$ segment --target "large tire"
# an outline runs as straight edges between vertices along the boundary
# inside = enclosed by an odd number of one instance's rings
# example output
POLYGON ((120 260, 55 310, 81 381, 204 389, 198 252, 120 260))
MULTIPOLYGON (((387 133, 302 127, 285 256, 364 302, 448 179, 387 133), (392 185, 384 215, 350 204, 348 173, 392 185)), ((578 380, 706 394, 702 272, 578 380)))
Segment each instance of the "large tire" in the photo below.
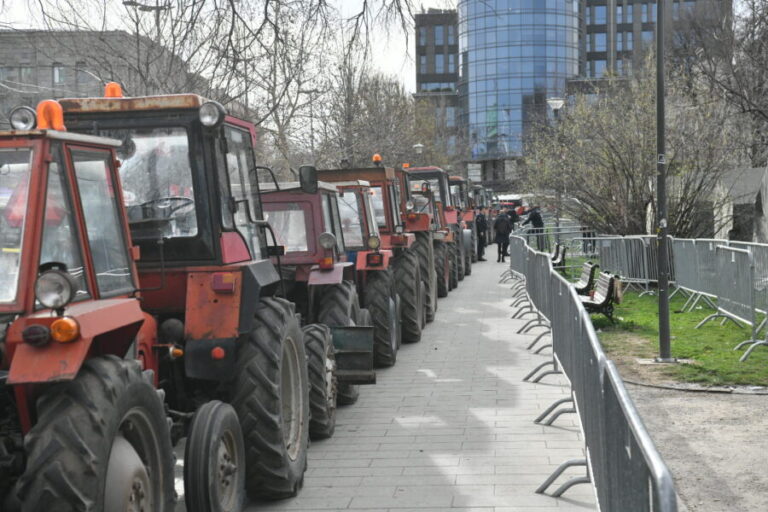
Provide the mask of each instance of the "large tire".
MULTIPOLYGON (((325 287, 319 300, 320 305, 317 315, 317 321, 330 327, 337 326, 344 327, 358 325, 369 325, 361 322, 364 318, 366 310, 360 308, 355 284, 349 280, 338 284, 325 287)), ((358 385, 339 383, 337 394, 337 405, 341 406, 354 404, 359 396, 358 385)))
POLYGON ((18 495, 22 503, 21 512, 68 512, 125 510, 130 499, 137 500, 144 511, 173 512, 175 499, 174 484, 174 456, 161 393, 152 386, 152 372, 142 372, 138 362, 107 356, 87 360, 74 381, 53 384, 37 401, 38 421, 25 437, 26 469, 18 483, 18 495))
POLYGON ((374 365, 382 367, 393 366, 396 362, 397 354, 400 343, 400 319, 394 275, 391 269, 380 271, 369 272, 363 295, 363 306, 369 310, 373 319, 374 333, 374 365))
POLYGON ((232 405, 216 400, 206 403, 197 410, 193 419, 185 447, 184 470, 185 503, 187 512, 241 512, 245 501, 245 474, 246 470, 244 441, 238 417, 232 405))
POLYGON ((448 268, 448 272, 450 275, 450 267, 448 251, 448 244, 441 242, 434 245, 434 261, 435 271, 437 275, 437 296, 441 298, 447 297, 450 289, 450 278, 446 279, 446 268, 448 268))
POLYGON ((261 298, 255 313, 255 326, 247 338, 240 341, 233 390, 232 403, 240 419, 246 450, 246 490, 252 499, 278 499, 296 495, 303 484, 309 438, 309 385, 303 336, 291 302, 278 298, 261 298))
POLYGON ((465 254, 466 252, 462 236, 462 230, 460 229, 455 232, 456 243, 455 244, 456 251, 457 273, 457 282, 463 280, 465 276, 465 254))
POLYGON ((457 244, 456 242, 448 244, 449 268, 449 291, 458 288, 459 274, 459 256, 458 251, 457 244))
POLYGON ((471 275, 472 271, 472 264, 474 260, 475 256, 475 251, 474 249, 475 245, 471 245, 473 246, 469 248, 465 247, 464 273, 466 277, 467 276, 471 275))
POLYGON ((420 272, 419 259, 414 251, 408 250, 396 258, 393 264, 395 271, 395 281, 397 292, 401 300, 401 321, 402 341, 406 343, 414 343, 420 341, 422 333, 424 307, 423 284, 420 272))
POLYGON ((431 234, 427 232, 417 232, 415 242, 413 248, 419 259, 420 272, 422 280, 425 286, 425 322, 433 322, 438 306, 437 295, 438 278, 435 269, 435 262, 434 249, 431 234))
POLYGON ((312 440, 331 438, 335 429, 338 385, 336 374, 336 365, 330 328, 322 324, 309 324, 303 328, 305 349, 307 354, 307 361, 310 386, 309 398, 310 402, 310 422, 309 433, 312 440))

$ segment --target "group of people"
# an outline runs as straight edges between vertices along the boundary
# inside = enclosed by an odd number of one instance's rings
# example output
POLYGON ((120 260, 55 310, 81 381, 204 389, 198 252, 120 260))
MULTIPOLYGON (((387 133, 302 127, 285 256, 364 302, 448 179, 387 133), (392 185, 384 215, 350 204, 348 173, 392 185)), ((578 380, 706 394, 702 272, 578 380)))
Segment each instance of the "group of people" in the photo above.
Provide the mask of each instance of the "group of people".
MULTIPOLYGON (((523 226, 531 224, 531 233, 543 233, 544 223, 538 206, 534 206, 526 212, 522 207, 517 212, 512 208, 500 211, 493 223, 494 241, 497 245, 497 262, 504 262, 508 255, 509 237, 518 223, 523 226), (525 220, 521 222, 521 215, 527 215, 525 220)), ((476 216, 475 221, 478 235, 477 244, 478 261, 488 261, 484 258, 485 248, 490 243, 485 239, 488 231, 488 208, 482 208, 476 216)))

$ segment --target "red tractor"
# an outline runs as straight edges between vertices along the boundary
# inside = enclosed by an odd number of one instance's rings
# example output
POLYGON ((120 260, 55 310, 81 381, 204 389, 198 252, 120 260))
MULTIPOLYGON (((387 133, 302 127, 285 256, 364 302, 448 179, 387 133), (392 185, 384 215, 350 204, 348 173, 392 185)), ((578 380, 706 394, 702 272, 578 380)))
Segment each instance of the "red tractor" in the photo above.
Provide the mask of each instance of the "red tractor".
POLYGON ((467 181, 462 176, 449 176, 449 183, 452 200, 457 209, 459 223, 462 230, 470 230, 470 242, 468 246, 465 240, 464 265, 464 271, 465 275, 471 275, 472 263, 477 261, 476 245, 477 235, 474 219, 475 215, 475 206, 470 195, 467 181))
MULTIPOLYGON (((428 296, 428 287, 433 279, 434 272, 426 269, 423 275, 418 250, 421 244, 414 233, 406 231, 403 216, 404 207, 407 203, 407 191, 403 189, 402 171, 389 167, 373 167, 369 168, 349 168, 318 171, 322 180, 339 184, 363 180, 369 184, 368 192, 373 210, 373 216, 381 238, 381 249, 393 251, 391 266, 393 270, 396 290, 401 302, 401 334, 403 342, 412 343, 420 341, 423 325, 434 318, 434 312, 430 311, 433 298, 428 296)), ((343 190, 349 190, 350 186, 342 186, 343 190)))
POLYGON ((65 131, 60 105, 46 100, 35 111, 24 106, 10 114, 14 131, 0 132, 0 509, 8 511, 88 510, 111 511, 135 509, 172 512, 175 506, 173 448, 162 393, 156 389, 156 352, 152 350, 156 320, 142 310, 138 297, 139 281, 134 263, 139 249, 131 246, 115 151, 122 141, 65 131), (142 351, 145 357, 143 369, 138 360, 142 351))
POLYGON ((334 431, 336 404, 349 405, 358 399, 356 384, 375 384, 373 368, 373 328, 369 311, 360 307, 355 281, 355 270, 352 262, 347 262, 338 203, 336 187, 319 181, 316 193, 309 193, 297 183, 280 183, 278 188, 262 188, 265 217, 274 231, 278 244, 284 248, 284 254, 279 258, 285 297, 295 303, 304 323, 305 344, 308 352, 310 377, 312 381, 310 396, 311 419, 310 435, 314 440, 330 437, 334 431))
MULTIPOLYGON (((293 303, 277 296, 281 286, 280 274, 269 258, 280 254, 280 247, 268 245, 269 224, 264 221, 254 149, 256 131, 253 124, 229 115, 221 105, 193 94, 124 98, 117 84, 109 84, 105 98, 80 98, 60 100, 69 130, 118 139, 122 193, 132 238, 142 253, 138 265, 143 307, 156 327, 137 339, 137 353, 146 368, 154 368, 173 420, 173 440, 187 435, 184 472, 188 511, 238 510, 247 494, 253 498, 275 499, 295 495, 304 481, 310 418, 307 358, 299 319, 293 303)), ((312 189, 311 178, 303 186, 312 189)))
MULTIPOLYGON (((471 231, 463 228, 459 219, 457 206, 453 203, 447 173, 438 167, 408 168, 408 176, 409 188, 413 194, 422 188, 433 192, 446 245, 449 274, 449 290, 457 287, 459 281, 464 279, 467 251, 471 249, 471 231)), ((440 260, 440 255, 436 253, 436 261, 440 260)))
MULTIPOLYGON (((370 185, 367 181, 352 180, 335 183, 339 190, 339 208, 342 225, 342 230, 348 261, 354 262, 358 292, 362 300, 362 305, 369 310, 373 319, 374 331, 374 363, 379 366, 394 366, 401 341, 401 300, 396 283, 394 270, 392 265, 393 253, 392 249, 383 249, 372 200, 370 185)), ((325 179, 330 176, 321 171, 319 174, 325 179)))

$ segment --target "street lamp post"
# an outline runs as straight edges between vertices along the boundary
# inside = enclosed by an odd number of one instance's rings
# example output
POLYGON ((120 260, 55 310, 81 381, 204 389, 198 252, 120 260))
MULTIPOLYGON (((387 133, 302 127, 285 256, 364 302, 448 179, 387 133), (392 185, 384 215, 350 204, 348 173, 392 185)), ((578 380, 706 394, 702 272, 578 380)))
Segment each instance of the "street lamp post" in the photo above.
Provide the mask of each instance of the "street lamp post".
POLYGON ((669 284, 669 266, 667 244, 668 231, 666 181, 665 130, 665 91, 664 68, 664 0, 656 0, 657 23, 656 21, 657 60, 656 120, 657 128, 657 232, 658 286, 659 300, 658 304, 659 328, 659 355, 656 359, 657 362, 675 362, 671 355, 670 331, 669 296, 668 288, 669 284))
MULTIPOLYGON (((556 201, 557 205, 556 214, 556 226, 555 239, 558 244, 560 241, 560 234, 561 206, 563 198, 564 179, 561 173, 559 181, 560 183, 556 191, 556 201)), ((555 97, 547 98, 547 105, 552 109, 554 118, 553 123, 553 127, 556 128, 560 118, 560 110, 565 106, 565 101, 563 98, 555 97)), ((557 144, 557 132, 555 132, 556 142, 557 144)))

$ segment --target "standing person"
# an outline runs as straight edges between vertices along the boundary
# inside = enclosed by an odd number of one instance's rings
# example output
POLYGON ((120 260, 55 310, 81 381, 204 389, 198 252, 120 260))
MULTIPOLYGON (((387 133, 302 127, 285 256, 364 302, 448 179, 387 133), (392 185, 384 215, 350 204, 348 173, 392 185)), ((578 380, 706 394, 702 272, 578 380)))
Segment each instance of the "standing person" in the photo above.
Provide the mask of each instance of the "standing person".
POLYGON ((514 231, 516 226, 520 221, 520 218, 514 208, 509 208, 511 209, 507 210, 507 214, 510 219, 511 225, 511 230, 514 231))
POLYGON ((487 261, 484 257, 484 253, 487 242, 486 238, 488 226, 486 213, 488 208, 483 207, 477 215, 475 219, 475 223, 477 234, 477 249, 478 261, 487 261))
POLYGON ((497 262, 504 262, 507 253, 509 242, 509 236, 512 230, 512 224, 510 218, 502 209, 494 222, 495 240, 498 251, 497 262))
POLYGON ((523 223, 523 225, 530 223, 532 227, 531 233, 536 236, 537 248, 540 252, 544 250, 544 241, 543 237, 544 229, 544 223, 539 210, 539 206, 534 206, 530 211, 527 218, 523 223))

